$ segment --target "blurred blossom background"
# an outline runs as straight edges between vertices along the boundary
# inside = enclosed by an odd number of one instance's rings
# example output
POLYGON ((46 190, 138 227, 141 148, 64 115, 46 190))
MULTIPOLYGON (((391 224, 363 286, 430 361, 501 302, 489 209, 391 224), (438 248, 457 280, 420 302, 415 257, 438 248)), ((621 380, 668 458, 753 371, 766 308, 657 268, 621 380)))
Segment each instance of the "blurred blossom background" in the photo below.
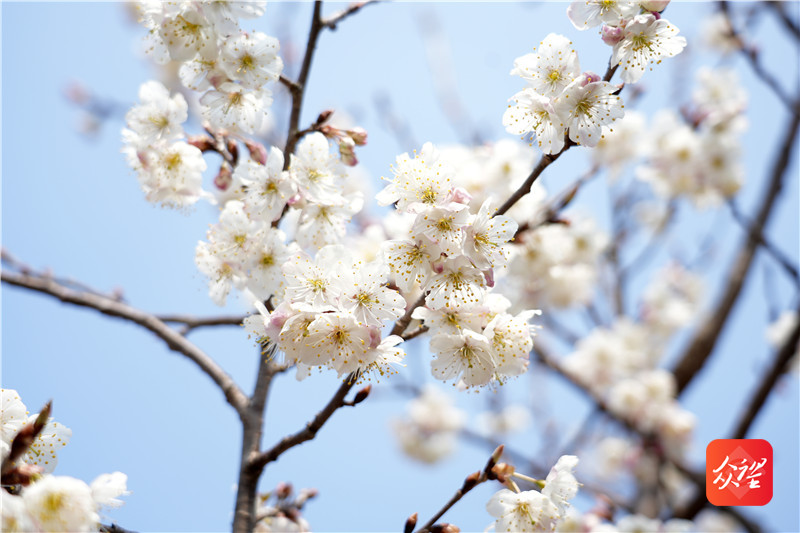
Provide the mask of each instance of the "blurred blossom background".
MULTIPOLYGON (((753 71, 744 54, 720 37, 717 3, 672 2, 665 14, 687 39, 688 47, 624 90, 627 140, 595 150, 572 148, 545 171, 529 199, 509 214, 524 219, 584 176, 585 181, 559 217, 571 222, 535 236, 557 251, 569 232, 577 247, 568 272, 534 260, 509 264, 541 284, 505 289, 531 298, 543 311, 536 341, 558 353, 564 365, 592 381, 599 351, 621 349, 612 334, 647 344, 622 322, 613 323, 613 299, 605 291, 610 266, 586 275, 581 262, 594 265, 616 246, 620 264, 629 265, 622 305, 631 320, 651 325, 664 335, 649 378, 654 388, 663 387, 657 368, 671 369, 699 323, 713 307, 745 232, 735 216, 752 219, 791 116, 785 105, 753 71), (722 91, 708 97, 732 102, 737 141, 719 163, 738 165, 734 212, 717 193, 662 179, 659 156, 702 148, 690 165, 713 164, 714 153, 691 128, 669 129, 669 120, 699 121, 697 86, 722 91), (653 232, 636 226, 663 230, 650 250, 653 232), (571 348, 565 330, 582 339, 571 348), (598 173, 589 172, 597 163, 609 166, 598 173)), ((157 314, 234 315, 252 311, 244 298, 230 298, 224 310, 214 305, 194 261, 194 248, 218 215, 218 208, 205 203, 177 212, 148 204, 122 154, 120 131, 141 84, 153 78, 178 91, 177 75, 143 56, 145 29, 136 24, 134 10, 124 3, 3 3, 0 7, 2 25, 2 248, 30 266, 119 295, 135 306, 157 314)), ((130 496, 105 519, 138 531, 216 531, 230 529, 242 434, 234 413, 207 377, 141 328, 23 290, 2 285, 2 387, 16 389, 31 412, 53 398, 55 420, 73 430, 72 442, 59 453, 56 473, 86 480, 117 470, 127 474, 130 496)), ((337 413, 315 439, 287 453, 265 471, 260 488, 265 493, 284 481, 320 492, 303 510, 312 529, 322 531, 384 531, 400 529, 412 512, 429 518, 501 442, 548 469, 565 449, 581 458, 575 476, 586 485, 573 504, 584 513, 597 504, 590 486, 630 499, 637 496, 630 466, 641 453, 636 438, 594 406, 587 396, 533 358, 527 373, 494 390, 460 391, 431 377, 427 337, 409 341, 405 369, 374 384, 369 401, 337 413)), ((567 3, 382 3, 368 6, 321 36, 308 83, 301 128, 330 108, 335 126, 365 128, 369 143, 356 149, 366 202, 362 225, 387 215, 373 200, 397 155, 432 142, 458 165, 458 177, 476 196, 505 185, 485 163, 506 149, 506 166, 498 170, 511 183, 526 176, 541 153, 502 127, 508 99, 523 87, 520 78, 508 75, 516 58, 530 52, 549 32, 568 36, 579 55, 582 69, 603 75, 611 52, 593 29, 578 33, 566 16, 567 3)), ((673 431, 690 433, 680 444, 686 465, 702 472, 707 442, 728 436, 766 369, 798 303, 798 286, 771 254, 761 249, 711 358, 674 405, 673 431)), ((796 364, 780 378, 747 436, 769 440, 774 450, 774 497, 768 505, 740 511, 771 531, 800 531, 800 396, 796 364)), ((789 95, 798 95, 798 47, 773 7, 739 1, 729 8, 763 67, 789 95)), ((268 405, 264 441, 267 446, 304 425, 334 393, 339 381, 328 371, 298 382, 289 374, 275 380, 268 405)), ((273 2, 262 18, 242 21, 242 28, 260 30, 279 39, 286 77, 295 79, 305 46, 312 4, 273 2)), ((189 337, 221 364, 247 392, 253 386, 257 349, 241 327, 194 330, 189 337)), ((797 143, 784 186, 764 235, 796 267, 800 251, 797 143)), ((484 506, 499 485, 483 484, 444 517, 467 531, 482 531, 493 521, 484 506)), ((285 87, 274 85, 271 120, 260 134, 265 143, 283 146, 289 103, 285 87)), ((672 472, 660 481, 674 498, 691 498, 693 489, 672 472)), ((624 413, 635 392, 618 391, 607 402, 624 413)), ((786 1, 780 9, 797 23, 799 3, 786 1)), ((207 154, 209 187, 220 158, 207 154)), ((190 118, 186 131, 200 134, 200 122, 190 118)), ((324 15, 348 7, 326 2, 324 15)))

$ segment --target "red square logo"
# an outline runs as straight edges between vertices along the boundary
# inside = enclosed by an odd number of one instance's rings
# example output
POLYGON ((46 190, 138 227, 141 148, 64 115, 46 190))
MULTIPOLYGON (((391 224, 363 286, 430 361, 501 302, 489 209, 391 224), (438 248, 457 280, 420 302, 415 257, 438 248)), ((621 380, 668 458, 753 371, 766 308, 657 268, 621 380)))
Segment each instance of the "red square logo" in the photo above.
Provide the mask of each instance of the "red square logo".
POLYGON ((718 439, 709 443, 706 452, 706 493, 708 501, 716 506, 763 506, 771 501, 773 493, 773 450, 768 441, 760 439, 718 439))

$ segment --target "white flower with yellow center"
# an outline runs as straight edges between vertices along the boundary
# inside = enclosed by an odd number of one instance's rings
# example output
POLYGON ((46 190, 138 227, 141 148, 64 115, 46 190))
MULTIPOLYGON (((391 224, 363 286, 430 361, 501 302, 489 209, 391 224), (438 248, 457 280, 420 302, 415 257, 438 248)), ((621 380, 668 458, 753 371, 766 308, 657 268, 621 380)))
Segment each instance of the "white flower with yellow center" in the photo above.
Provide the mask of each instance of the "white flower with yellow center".
POLYGON ((469 211, 463 204, 451 204, 455 209, 434 207, 419 214, 411 232, 416 237, 423 235, 438 245, 442 252, 451 257, 461 255, 465 235, 463 228, 468 224, 470 216, 469 211))
POLYGON ((591 81, 591 76, 583 75, 570 84, 556 100, 554 106, 558 115, 562 117, 569 131, 569 137, 573 142, 590 147, 595 147, 602 137, 602 127, 610 125, 624 116, 624 106, 620 97, 614 93, 619 89, 606 81, 591 81))
POLYGON ((548 97, 555 97, 581 73, 577 54, 572 47, 572 42, 564 36, 551 33, 541 42, 535 52, 520 57, 515 60, 511 75, 518 75, 527 81, 529 85, 537 94, 548 97))
POLYGON ((277 39, 260 32, 240 33, 237 37, 225 39, 220 55, 221 66, 231 79, 238 81, 244 86, 251 89, 261 89, 268 81, 277 81, 283 68, 283 62, 277 54, 279 50, 279 43, 277 39))
POLYGON ((21 495, 31 516, 36 520, 41 531, 59 531, 82 532, 96 531, 99 518, 95 501, 92 497, 92 492, 89 486, 81 480, 64 476, 47 476, 25 489, 21 495))
POLYGON ((167 145, 159 143, 151 149, 137 153, 139 165, 133 166, 138 172, 138 179, 148 201, 166 206, 180 208, 194 204, 200 198, 206 195, 202 188, 202 175, 207 166, 199 149, 184 142, 180 141, 167 145))
POLYGON ((245 188, 245 194, 243 198, 246 212, 255 218, 270 222, 279 218, 288 201, 295 193, 295 188, 286 171, 283 171, 284 159, 283 153, 277 147, 271 147, 266 164, 262 165, 250 159, 240 163, 236 168, 233 175, 234 182, 239 179, 245 188))
POLYGON ((410 292, 416 283, 423 284, 428 280, 432 272, 431 263, 439 258, 441 254, 440 247, 423 238, 416 241, 402 240, 394 240, 385 242, 382 246, 384 258, 392 273, 396 284, 404 293, 410 292))
POLYGON ((635 16, 639 11, 639 7, 638 3, 631 0, 580 0, 571 3, 567 10, 568 17, 576 29, 583 30, 599 25, 603 23, 614 26, 618 26, 624 21, 635 16))
POLYGON ((516 493, 504 488, 492 496, 486 506, 488 513, 497 519, 494 524, 495 532, 530 532, 553 531, 556 523, 559 518, 559 512, 556 506, 548 497, 537 491, 533 490, 516 493))
POLYGON ((565 121, 556 111, 550 98, 538 94, 532 89, 525 89, 516 94, 510 99, 515 105, 509 105, 503 117, 503 124, 509 133, 523 135, 534 132, 537 139, 537 144, 544 154, 552 154, 560 152, 564 148, 566 130, 565 121))
POLYGON ((483 303, 485 288, 485 280, 480 270, 476 269, 466 257, 460 256, 455 259, 445 261, 441 272, 431 277, 425 288, 430 291, 426 298, 426 305, 433 310, 445 309, 449 310, 453 309, 474 307, 483 303))
POLYGON ((432 375, 437 379, 444 381, 457 381, 461 379, 467 387, 479 386, 488 384, 493 378, 496 366, 487 337, 469 330, 463 330, 460 334, 454 335, 441 334, 433 336, 430 343, 430 348, 437 355, 431 362, 432 375))
POLYGON ((325 205, 343 205, 346 201, 342 195, 344 185, 345 171, 339 159, 331 154, 329 142, 322 133, 316 132, 304 137, 291 156, 289 170, 290 176, 299 189, 302 196, 310 202, 325 205))
POLYGON ((519 225, 511 218, 504 216, 492 216, 496 209, 491 209, 491 200, 485 200, 478 213, 466 229, 466 241, 464 245, 464 252, 473 262, 480 269, 498 268, 505 267, 508 260, 508 252, 507 243, 513 239, 519 225))
POLYGON ((171 141, 183 137, 182 123, 186 121, 188 116, 188 105, 182 94, 178 93, 171 97, 167 88, 158 81, 148 81, 140 86, 139 93, 140 104, 130 109, 126 115, 126 123, 128 128, 137 134, 137 144, 142 147, 147 147, 159 141, 171 141))
POLYGON ((256 133, 262 127, 267 115, 267 110, 272 102, 272 95, 269 90, 263 89, 256 91, 250 90, 241 85, 230 82, 224 82, 215 89, 209 91, 200 98, 201 112, 204 118, 209 121, 214 128, 223 129, 250 134, 256 133))
POLYGON ((639 81, 649 65, 660 62, 663 57, 672 57, 680 53, 686 45, 686 38, 677 35, 679 30, 665 19, 656 17, 650 13, 637 16, 625 26, 623 39, 614 46, 611 64, 619 64, 622 68, 622 80, 627 83, 635 83, 639 81))
POLYGON ((416 213, 428 208, 443 205, 447 201, 452 188, 453 169, 441 160, 439 151, 430 143, 426 143, 418 154, 415 151, 413 159, 407 152, 397 157, 396 164, 392 169, 394 176, 386 187, 375 196, 380 205, 389 205, 396 202, 398 210, 416 213))
POLYGON ((326 365, 336 369, 340 376, 366 367, 373 362, 376 353, 369 350, 371 342, 369 329, 360 325, 351 313, 334 312, 320 314, 308 327, 308 335, 306 339, 305 349, 299 358, 300 362, 311 366, 326 365))

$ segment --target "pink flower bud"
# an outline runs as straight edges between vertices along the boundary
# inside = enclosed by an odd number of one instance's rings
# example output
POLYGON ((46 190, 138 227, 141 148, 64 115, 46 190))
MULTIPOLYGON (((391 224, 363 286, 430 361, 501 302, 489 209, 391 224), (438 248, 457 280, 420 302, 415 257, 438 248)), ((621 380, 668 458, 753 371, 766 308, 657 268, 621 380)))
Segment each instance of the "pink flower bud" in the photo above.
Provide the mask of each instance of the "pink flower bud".
POLYGON ((620 27, 618 27, 603 25, 601 29, 601 37, 604 43, 610 46, 613 46, 620 42, 623 38, 623 29, 620 27))
POLYGON ((495 284, 493 270, 492 268, 482 271, 483 274, 487 285, 490 288, 494 287, 495 284))
POLYGON ((254 161, 262 165, 265 165, 267 160, 267 151, 263 144, 249 139, 245 141, 245 145, 250 153, 250 158, 254 161))
POLYGON ((581 86, 585 86, 589 84, 589 83, 593 83, 597 82, 601 80, 600 76, 590 71, 583 72, 583 81, 581 82, 581 86))
POLYGON ((281 482, 276 486, 275 491, 277 498, 281 499, 285 499, 291 496, 293 489, 291 483, 281 482))
POLYGON ((472 195, 463 188, 461 187, 457 187, 451 190, 446 199, 446 202, 453 202, 468 205, 472 199, 472 195))
POLYGON ((356 127, 347 132, 351 138, 357 146, 362 146, 367 144, 367 131, 360 127, 356 127))
POLYGON ((433 271, 437 274, 441 274, 443 272, 444 266, 444 259, 443 255, 439 255, 441 256, 431 263, 431 267, 433 271))
POLYGON ((223 164, 214 180, 214 184, 219 190, 224 191, 228 189, 232 183, 232 172, 230 168, 227 164, 223 164))

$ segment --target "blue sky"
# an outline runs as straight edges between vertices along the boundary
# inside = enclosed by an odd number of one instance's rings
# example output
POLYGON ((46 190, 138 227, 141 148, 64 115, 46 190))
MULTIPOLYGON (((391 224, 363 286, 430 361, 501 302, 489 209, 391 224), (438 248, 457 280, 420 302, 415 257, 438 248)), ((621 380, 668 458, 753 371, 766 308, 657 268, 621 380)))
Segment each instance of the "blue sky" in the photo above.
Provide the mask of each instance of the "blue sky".
MULTIPOLYGON (((213 207, 202 205, 186 214, 148 205, 120 152, 120 119, 109 120, 91 142, 76 133, 81 114, 63 98, 69 80, 80 80, 97 94, 128 106, 135 101, 139 85, 154 76, 154 69, 138 55, 144 30, 127 20, 122 3, 6 3, 2 8, 2 246, 34 267, 83 281, 106 292, 120 287, 131 304, 155 313, 190 312, 201 316, 221 313, 206 296, 205 279, 194 269, 194 247, 216 215, 213 207)), ((137 326, 57 303, 50 298, 2 286, 2 385, 17 390, 31 411, 53 398, 55 418, 73 430, 72 442, 61 452, 57 472, 89 481, 101 473, 119 470, 130 475, 127 505, 109 516, 123 526, 137 530, 214 531, 230 528, 240 440, 238 422, 208 378, 137 326)), ((385 125, 386 102, 408 125, 415 142, 454 143, 469 137, 468 128, 451 124, 437 101, 420 26, 438 24, 449 47, 460 102, 485 140, 507 138, 500 121, 508 99, 522 84, 507 74, 515 58, 527 52, 550 31, 573 39, 584 69, 603 72, 610 52, 592 32, 577 33, 564 15, 566 4, 447 4, 401 3, 372 6, 321 37, 301 123, 310 122, 323 108, 343 109, 370 132, 369 143, 358 155, 372 177, 385 175, 397 154, 420 146, 404 145, 385 125)), ((404 411, 403 398, 386 386, 358 408, 339 411, 317 439, 287 453, 262 478, 264 491, 284 480, 320 490, 320 497, 307 507, 307 519, 316 531, 398 530, 412 512, 428 517, 460 486, 462 478, 482 465, 489 451, 463 442, 454 458, 432 468, 416 465, 399 454, 387 422, 404 411)), ((763 338, 768 318, 764 278, 773 278, 776 288, 768 300, 782 309, 796 304, 797 294, 769 258, 760 256, 716 354, 683 400, 700 418, 690 458, 701 468, 706 442, 726 435, 770 355, 763 338)), ((776 493, 772 503, 751 513, 775 531, 797 531, 798 523, 798 386, 796 376, 781 381, 750 436, 769 439, 775 449, 776 493)), ((757 200, 786 114, 739 58, 724 62, 737 70, 750 93, 749 130, 744 141, 747 178, 739 202, 747 213, 757 200)), ((691 42, 685 55, 662 64, 642 82, 650 90, 636 107, 647 112, 675 103, 674 94, 686 94, 695 67, 721 63, 697 44, 699 15, 710 13, 711 4, 676 3, 666 14, 691 42)), ((267 411, 266 444, 300 428, 338 387, 333 376, 319 374, 297 384, 290 376, 277 380, 267 411)), ((687 220, 670 242, 670 249, 694 251, 709 227, 715 231, 717 247, 706 272, 711 296, 719 287, 714 283, 741 236, 727 213, 697 213, 683 205, 687 220)), ((248 391, 254 382, 255 348, 238 327, 196 331, 190 337, 215 358, 248 391)), ((524 377, 503 393, 520 401, 531 401, 534 386, 562 428, 572 428, 584 418, 588 406, 557 379, 539 374, 524 377)), ((769 226, 769 237, 796 262, 798 255, 798 173, 795 159, 787 189, 769 226)), ((302 47, 311 5, 270 4, 263 21, 246 22, 277 36, 292 35, 302 47)), ((799 62, 786 63, 787 45, 776 26, 765 21, 757 27, 765 63, 790 88, 799 62)), ((466 530, 483 530, 491 521, 483 506, 496 487, 482 486, 445 517, 466 530)), ((586 167, 586 153, 573 149, 542 177, 546 188, 556 193, 586 167)), ((603 180, 598 180, 575 201, 603 223, 609 219, 603 180)), ((541 454, 541 437, 532 430, 511 440, 515 447, 541 454)), ((459 406, 473 410, 485 408, 490 392, 458 397, 459 406)), ((425 342, 410 354, 408 377, 425 366, 425 342)), ((643 274, 633 285, 640 288, 649 278, 643 274)), ((293 46, 282 41, 283 53, 290 54, 293 46)), ((242 312, 234 302, 224 312, 242 312)))

